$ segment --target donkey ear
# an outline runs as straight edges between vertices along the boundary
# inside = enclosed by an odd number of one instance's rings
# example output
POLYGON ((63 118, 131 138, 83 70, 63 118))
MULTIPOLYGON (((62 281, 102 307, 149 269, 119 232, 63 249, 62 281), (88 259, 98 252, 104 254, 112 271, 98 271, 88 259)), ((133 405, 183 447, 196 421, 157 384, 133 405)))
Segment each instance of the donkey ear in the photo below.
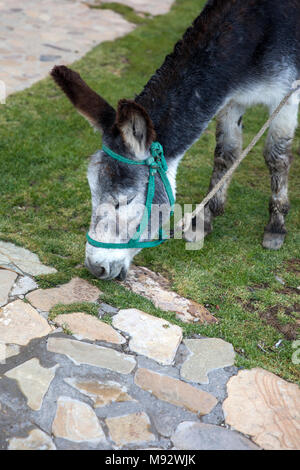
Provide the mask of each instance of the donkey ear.
POLYGON ((85 83, 78 73, 64 66, 55 66, 51 72, 51 76, 57 84, 64 92, 80 114, 84 116, 92 125, 102 131, 111 127, 114 123, 116 114, 114 109, 85 83))
POLYGON ((136 156, 144 156, 145 152, 150 146, 153 141, 156 137, 156 135, 153 124, 146 110, 140 105, 134 101, 128 100, 121 100, 118 105, 116 124, 121 134, 126 145, 133 151, 136 156))

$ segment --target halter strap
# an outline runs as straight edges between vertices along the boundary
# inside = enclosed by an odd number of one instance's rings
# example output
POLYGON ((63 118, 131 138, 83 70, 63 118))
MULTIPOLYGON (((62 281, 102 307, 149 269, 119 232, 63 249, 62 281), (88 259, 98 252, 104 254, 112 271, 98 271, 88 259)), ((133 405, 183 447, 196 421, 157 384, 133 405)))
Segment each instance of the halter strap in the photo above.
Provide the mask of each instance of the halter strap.
POLYGON ((133 248, 144 248, 155 247, 168 240, 162 236, 164 236, 162 226, 159 230, 159 239, 150 241, 140 241, 141 236, 147 228, 151 212, 153 200, 155 193, 155 175, 158 171, 169 199, 171 210, 171 216, 173 213, 173 209, 175 202, 175 200, 170 183, 166 174, 168 167, 165 159, 162 145, 157 142, 153 142, 150 149, 151 156, 142 161, 135 161, 124 157, 114 152, 103 144, 102 150, 109 156, 123 163, 131 165, 141 165, 149 167, 149 174, 148 185, 145 209, 139 226, 135 234, 128 243, 104 243, 93 240, 87 232, 86 238, 89 244, 98 248, 118 249, 133 248))

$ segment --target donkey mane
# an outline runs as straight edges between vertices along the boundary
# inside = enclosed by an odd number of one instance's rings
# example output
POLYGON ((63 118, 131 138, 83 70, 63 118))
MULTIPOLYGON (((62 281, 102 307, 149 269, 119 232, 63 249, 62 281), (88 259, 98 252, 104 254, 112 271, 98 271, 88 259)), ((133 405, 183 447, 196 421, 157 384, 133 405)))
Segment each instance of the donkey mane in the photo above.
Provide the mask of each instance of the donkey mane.
MULTIPOLYGON (((226 17, 232 13, 232 7, 237 4, 240 0, 208 0, 200 15, 194 20, 191 26, 187 29, 182 38, 175 45, 172 53, 167 55, 163 64, 150 79, 142 91, 136 98, 137 103, 142 100, 144 105, 150 104, 155 97, 160 97, 167 92, 169 87, 176 83, 180 77, 180 73, 187 61, 191 58, 191 54, 196 51, 200 46, 203 49, 209 46, 210 41, 217 36, 216 26, 222 25, 222 32, 233 30, 229 20, 226 24, 226 17)), ((239 8, 239 16, 247 15, 247 8, 239 8)), ((257 3, 255 0, 251 3, 257 3)))

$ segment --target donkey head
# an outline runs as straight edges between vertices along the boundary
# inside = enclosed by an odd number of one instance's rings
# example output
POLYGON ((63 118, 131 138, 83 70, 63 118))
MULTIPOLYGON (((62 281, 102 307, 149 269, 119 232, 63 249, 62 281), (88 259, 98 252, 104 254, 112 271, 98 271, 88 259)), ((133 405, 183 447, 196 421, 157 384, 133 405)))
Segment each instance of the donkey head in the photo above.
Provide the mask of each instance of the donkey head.
MULTIPOLYGON (((147 189, 149 169, 145 166, 131 165, 115 160, 100 150, 92 156, 88 170, 88 179, 91 191, 92 201, 92 214, 89 234, 94 240, 105 243, 128 243, 140 223, 143 214, 147 189)), ((103 134, 103 143, 114 152, 132 160, 141 161, 150 156, 149 150, 152 143, 155 139, 155 132, 153 124, 145 109, 134 101, 126 100, 121 100, 116 111, 101 97, 90 88, 82 79, 79 74, 63 66, 55 66, 51 73, 54 80, 61 88, 76 108, 90 123, 103 134)), ((86 248, 86 267, 97 277, 103 279, 111 279, 117 277, 124 279, 133 258, 140 250, 136 248, 112 249, 94 247, 87 243, 86 248)), ((168 199, 159 180, 153 204, 163 204, 168 203, 168 199)), ((151 222, 151 229, 140 238, 148 241, 156 235, 160 221, 156 224, 151 222)))

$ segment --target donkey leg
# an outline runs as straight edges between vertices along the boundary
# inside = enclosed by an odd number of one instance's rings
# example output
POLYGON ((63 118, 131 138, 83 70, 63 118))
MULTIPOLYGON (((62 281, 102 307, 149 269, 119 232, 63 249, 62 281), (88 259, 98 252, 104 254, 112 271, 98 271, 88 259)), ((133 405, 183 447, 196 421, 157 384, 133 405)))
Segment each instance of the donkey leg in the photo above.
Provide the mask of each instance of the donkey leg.
POLYGON ((271 124, 264 153, 265 160, 270 172, 271 178, 271 185, 272 195, 270 199, 269 207, 270 217, 269 222, 265 229, 263 244, 264 248, 276 250, 280 249, 284 242, 287 231, 285 225, 285 218, 289 211, 288 186, 288 177, 292 159, 291 147, 296 127, 297 127, 298 103, 290 101, 284 108, 271 124))
MULTIPOLYGON (((235 102, 230 102, 221 112, 218 116, 217 120, 216 139, 217 143, 215 151, 214 166, 212 177, 210 182, 209 191, 213 188, 230 168, 242 152, 243 139, 242 132, 242 118, 245 110, 244 107, 235 102)), ((204 222, 205 235, 209 234, 212 230, 212 222, 215 217, 223 214, 224 212, 228 188, 230 183, 229 179, 220 189, 205 208, 205 224, 204 222)))

